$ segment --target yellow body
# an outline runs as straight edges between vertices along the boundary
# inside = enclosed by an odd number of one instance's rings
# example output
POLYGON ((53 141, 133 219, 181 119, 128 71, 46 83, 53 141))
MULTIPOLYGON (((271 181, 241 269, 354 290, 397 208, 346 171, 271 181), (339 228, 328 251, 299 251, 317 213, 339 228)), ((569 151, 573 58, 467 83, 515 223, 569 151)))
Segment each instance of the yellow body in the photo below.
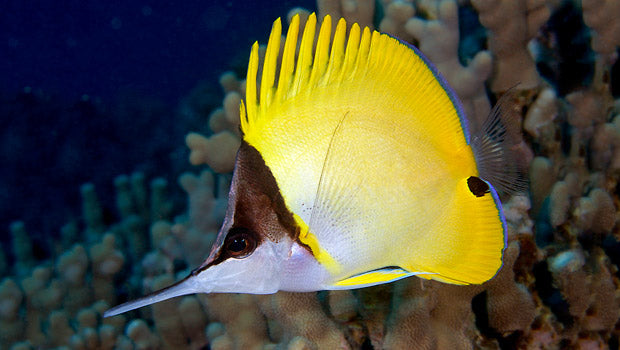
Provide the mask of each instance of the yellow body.
POLYGON ((301 228, 300 240, 310 247, 315 257, 334 277, 334 285, 351 285, 392 280, 408 272, 422 273, 422 277, 458 284, 481 283, 493 277, 501 265, 505 234, 500 211, 492 192, 478 198, 468 189, 467 178, 478 175, 476 161, 454 103, 431 69, 415 51, 386 35, 353 25, 348 36, 344 20, 339 21, 334 38, 330 41, 331 23, 329 16, 323 20, 315 47, 316 17, 311 15, 299 43, 299 21, 296 16, 290 25, 280 66, 278 60, 281 31, 279 19, 274 25, 266 54, 259 89, 257 85, 258 57, 256 44, 253 48, 248 71, 246 104, 241 106, 243 139, 259 151, 275 178, 286 205, 301 228), (404 270, 367 274, 358 282, 350 277, 386 267, 399 267, 404 270))

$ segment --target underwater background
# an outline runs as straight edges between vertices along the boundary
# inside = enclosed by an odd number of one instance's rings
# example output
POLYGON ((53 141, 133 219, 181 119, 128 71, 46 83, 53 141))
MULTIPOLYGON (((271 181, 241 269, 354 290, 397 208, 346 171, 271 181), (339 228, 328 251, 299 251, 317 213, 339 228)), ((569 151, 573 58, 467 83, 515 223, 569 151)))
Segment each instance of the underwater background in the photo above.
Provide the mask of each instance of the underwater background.
POLYGON ((361 349, 497 349, 618 348, 620 333, 620 249, 618 180, 620 176, 620 0, 346 0, 121 2, 8 0, 0 12, 0 225, 0 349, 361 349), (224 214, 235 152, 239 144, 239 103, 244 94, 244 79, 250 45, 256 40, 265 45, 274 18, 316 12, 357 22, 413 43, 435 64, 462 101, 472 127, 480 126, 495 101, 511 89, 513 130, 523 130, 512 142, 529 174, 529 194, 503 198, 509 233, 502 271, 484 285, 461 287, 413 278, 362 290, 309 293, 280 293, 264 296, 230 294, 185 296, 104 320, 100 315, 109 307, 168 285, 205 260, 224 214))

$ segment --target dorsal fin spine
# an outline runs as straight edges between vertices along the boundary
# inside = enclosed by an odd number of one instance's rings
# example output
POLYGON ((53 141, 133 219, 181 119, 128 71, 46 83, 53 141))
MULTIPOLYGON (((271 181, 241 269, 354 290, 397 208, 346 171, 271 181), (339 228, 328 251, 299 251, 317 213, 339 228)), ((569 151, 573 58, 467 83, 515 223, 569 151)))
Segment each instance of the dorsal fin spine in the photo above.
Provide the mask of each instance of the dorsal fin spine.
POLYGON ((360 43, 360 29, 358 24, 354 23, 351 28, 347 42, 347 46, 345 50, 344 65, 339 78, 339 82, 347 78, 346 77, 352 73, 354 69, 360 43))
POLYGON ((316 28, 316 16, 313 12, 306 22, 301 42, 296 69, 291 91, 293 96, 299 93, 302 85, 309 77, 312 67, 312 61, 313 47, 316 28))
POLYGON ((281 33, 281 19, 279 18, 274 22, 268 42, 267 49, 265 55, 261 80, 259 107, 262 113, 266 112, 268 108, 271 104, 274 90, 274 84, 277 65, 277 61, 280 47, 281 33))
POLYGON ((280 102, 284 100, 289 92, 291 80, 295 66, 295 54, 297 43, 299 28, 299 16, 295 15, 292 19, 288 29, 282 57, 282 61, 276 94, 276 101, 280 102))
POLYGON ((356 74, 358 69, 362 66, 364 70, 368 66, 364 63, 368 60, 369 51, 370 47, 371 33, 369 27, 364 27, 360 41, 359 47, 353 70, 352 69, 351 75, 356 74))
POLYGON ((380 33, 375 31, 372 36, 371 43, 371 52, 373 55, 371 62, 375 64, 372 69, 382 70, 388 65, 393 64, 394 60, 381 59, 381 56, 384 56, 387 49, 386 47, 388 42, 384 40, 380 40, 380 33))
POLYGON ((324 79, 321 85, 326 85, 337 82, 336 80, 339 76, 339 72, 341 71, 343 63, 346 32, 346 23, 344 19, 340 18, 337 25, 332 44, 329 61, 326 73, 323 79, 324 79))
POLYGON ((257 98, 256 81, 259 63, 258 50, 259 46, 257 41, 253 43, 250 55, 246 80, 246 105, 241 104, 241 116, 240 121, 242 130, 248 130, 250 125, 254 124, 257 113, 257 98))
MULTIPOLYGON (((372 75, 371 71, 372 72, 376 72, 379 66, 381 60, 376 60, 377 50, 381 48, 381 43, 379 39, 379 33, 374 30, 371 34, 367 60, 366 66, 367 72, 372 75)), ((375 94, 377 89, 380 87, 376 84, 373 84, 370 88, 369 92, 375 94)))
POLYGON ((319 36, 317 42, 315 55, 309 82, 308 82, 307 86, 314 87, 325 71, 328 61, 329 46, 330 42, 331 30, 331 16, 327 15, 324 18, 320 28, 319 36))

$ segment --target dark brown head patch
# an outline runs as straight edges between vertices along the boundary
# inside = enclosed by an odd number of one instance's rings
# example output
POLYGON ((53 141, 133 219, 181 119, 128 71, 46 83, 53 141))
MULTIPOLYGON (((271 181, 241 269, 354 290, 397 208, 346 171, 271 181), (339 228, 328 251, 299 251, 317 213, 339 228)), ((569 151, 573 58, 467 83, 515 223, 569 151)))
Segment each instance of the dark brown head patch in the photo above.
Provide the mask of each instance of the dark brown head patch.
POLYGON ((479 178, 474 176, 472 176, 467 179, 467 183, 470 191, 477 197, 481 197, 485 195, 487 193, 489 193, 489 188, 488 184, 479 178))
POLYGON ((232 227, 244 227, 255 232, 260 236, 275 242, 279 241, 287 235, 296 240, 296 225, 292 213, 287 209, 275 179, 259 152, 253 147, 244 141, 239 149, 235 171, 237 191, 233 223, 232 227))
POLYGON ((277 243, 288 235, 293 241, 297 240, 299 232, 292 213, 287 209, 274 177, 258 151, 246 142, 242 141, 237 157, 229 197, 229 201, 225 220, 222 229, 219 234, 209 256, 201 266, 192 272, 196 274, 231 257, 231 255, 225 252, 227 241, 231 233, 242 230, 248 234, 248 239, 253 239, 252 245, 258 246, 266 239, 277 243))

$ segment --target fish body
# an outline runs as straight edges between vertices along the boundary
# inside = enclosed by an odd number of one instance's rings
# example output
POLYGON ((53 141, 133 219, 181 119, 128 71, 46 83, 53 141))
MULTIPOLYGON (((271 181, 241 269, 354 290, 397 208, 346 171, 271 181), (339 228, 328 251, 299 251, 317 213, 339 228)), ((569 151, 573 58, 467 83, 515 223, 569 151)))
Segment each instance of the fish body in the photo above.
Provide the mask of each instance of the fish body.
POLYGON ((429 62, 416 49, 388 36, 353 24, 347 37, 345 20, 339 20, 332 40, 331 18, 327 15, 318 29, 315 15, 310 15, 299 42, 299 17, 293 18, 280 56, 281 23, 278 19, 274 24, 265 55, 259 87, 257 82, 259 68, 258 45, 254 43, 249 60, 245 102, 240 106, 243 141, 237 156, 226 217, 209 257, 185 279, 163 290, 112 309, 105 316, 113 315, 179 295, 203 292, 273 293, 277 291, 309 291, 358 288, 384 283, 414 275, 453 284, 480 284, 492 278, 501 266, 506 233, 505 222, 496 188, 510 190, 519 186, 504 144, 504 130, 496 107, 479 134, 470 136, 466 120, 456 96, 429 62))

